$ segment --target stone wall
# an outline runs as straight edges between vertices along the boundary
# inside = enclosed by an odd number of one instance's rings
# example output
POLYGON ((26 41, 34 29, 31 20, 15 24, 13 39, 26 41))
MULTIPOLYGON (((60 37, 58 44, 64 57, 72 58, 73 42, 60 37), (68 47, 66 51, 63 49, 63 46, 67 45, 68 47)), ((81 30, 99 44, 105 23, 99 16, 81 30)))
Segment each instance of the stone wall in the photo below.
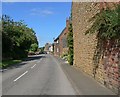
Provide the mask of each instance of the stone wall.
MULTIPOLYGON (((120 77, 118 68, 119 69, 118 65, 120 64, 118 60, 119 60, 120 52, 120 50, 117 49, 113 47, 108 47, 110 48, 104 47, 107 48, 105 52, 107 52, 110 50, 112 51, 106 54, 108 55, 104 56, 101 49, 98 49, 98 48, 100 41, 97 39, 96 34, 89 35, 85 35, 85 33, 92 25, 93 24, 88 21, 97 13, 101 11, 100 10, 101 4, 99 3, 81 2, 83 3, 77 2, 73 2, 72 5, 72 21, 73 29, 74 47, 74 66, 78 67, 78 68, 92 77, 93 77, 98 81, 107 87, 111 89, 115 92, 117 93, 118 91, 120 77), (109 60, 113 60, 114 62, 113 62, 109 60), (117 64, 115 60, 117 60, 117 64), (113 55, 114 52, 114 57, 113 55), (115 64, 115 68, 114 66, 115 64), (105 67, 106 65, 106 69, 105 67), (108 59, 105 59, 106 58, 108 59)), ((106 41, 104 44, 107 43, 106 41)), ((119 48, 118 46, 117 48, 119 48)))
POLYGON ((90 26, 91 24, 88 22, 91 17, 95 15, 99 10, 98 11, 98 6, 96 6, 92 3, 76 3, 74 2, 72 6, 72 21, 73 27, 74 43, 74 65, 80 67, 83 71, 88 73, 89 75, 93 76, 93 61, 92 61, 94 53, 95 47, 97 44, 97 42, 96 35, 85 35, 85 33, 90 26))

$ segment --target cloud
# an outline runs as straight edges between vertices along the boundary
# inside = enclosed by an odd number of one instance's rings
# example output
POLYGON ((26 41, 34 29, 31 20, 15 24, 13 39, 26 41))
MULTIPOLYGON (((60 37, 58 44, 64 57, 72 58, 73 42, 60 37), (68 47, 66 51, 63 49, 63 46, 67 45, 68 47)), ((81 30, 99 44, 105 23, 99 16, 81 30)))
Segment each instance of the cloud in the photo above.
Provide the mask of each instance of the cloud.
POLYGON ((47 15, 52 14, 53 14, 53 12, 49 10, 43 10, 42 13, 47 15))
POLYGON ((30 15, 38 15, 45 16, 54 14, 54 12, 50 10, 46 9, 35 8, 30 10, 30 15))

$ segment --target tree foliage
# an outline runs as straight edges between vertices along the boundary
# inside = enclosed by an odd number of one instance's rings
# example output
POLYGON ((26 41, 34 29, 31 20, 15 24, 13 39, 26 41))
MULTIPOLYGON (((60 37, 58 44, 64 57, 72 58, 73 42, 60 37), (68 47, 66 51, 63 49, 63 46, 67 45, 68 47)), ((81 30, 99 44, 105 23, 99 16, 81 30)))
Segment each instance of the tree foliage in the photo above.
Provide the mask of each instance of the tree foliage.
POLYGON ((24 22, 25 21, 21 21, 17 22, 12 19, 8 16, 7 15, 3 15, 2 18, 2 48, 3 58, 11 58, 15 59, 20 58, 27 57, 27 54, 31 46, 31 44, 32 44, 36 43, 38 46, 38 43, 35 33, 33 29, 28 27, 24 22))
POLYGON ((86 34, 91 33, 96 33, 96 32, 98 33, 98 37, 101 37, 99 38, 108 40, 112 39, 116 39, 120 40, 120 5, 118 5, 114 10, 107 8, 109 9, 103 10, 99 13, 94 16, 90 21, 94 22, 93 23, 92 27, 91 28, 87 30, 86 34))
POLYGON ((44 53, 44 51, 45 47, 40 47, 42 48, 38 48, 40 49, 40 53, 44 53))
POLYGON ((68 55, 68 61, 70 65, 73 65, 73 32, 72 23, 70 23, 69 28, 69 30, 67 38, 68 48, 69 48, 68 55))
POLYGON ((31 44, 30 51, 34 51, 33 52, 37 51, 38 47, 39 46, 35 43, 33 44, 31 44))

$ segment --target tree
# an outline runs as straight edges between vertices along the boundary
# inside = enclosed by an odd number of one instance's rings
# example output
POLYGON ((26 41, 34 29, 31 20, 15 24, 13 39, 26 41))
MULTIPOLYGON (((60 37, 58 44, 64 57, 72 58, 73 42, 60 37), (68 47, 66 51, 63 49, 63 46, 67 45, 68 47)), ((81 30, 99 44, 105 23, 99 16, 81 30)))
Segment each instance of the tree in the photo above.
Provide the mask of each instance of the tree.
POLYGON ((2 41, 3 47, 2 45, 3 58, 11 58, 15 59, 18 58, 22 58, 27 57, 28 52, 31 46, 31 44, 32 44, 36 43, 38 46, 38 43, 35 33, 33 29, 28 27, 24 22, 25 21, 21 21, 17 22, 12 19, 8 16, 7 15, 3 15, 2 18, 2 41))
POLYGON ((37 51, 38 47, 39 46, 35 43, 33 44, 31 44, 30 51, 34 51, 33 52, 37 51))

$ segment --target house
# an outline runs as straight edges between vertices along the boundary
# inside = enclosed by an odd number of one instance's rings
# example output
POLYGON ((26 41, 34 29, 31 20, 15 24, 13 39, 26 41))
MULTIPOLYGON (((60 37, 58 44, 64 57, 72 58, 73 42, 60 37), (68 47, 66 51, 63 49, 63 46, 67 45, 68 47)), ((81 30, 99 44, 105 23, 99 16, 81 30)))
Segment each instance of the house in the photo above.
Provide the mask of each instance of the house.
POLYGON ((68 51, 67 42, 67 38, 69 25, 70 20, 68 18, 66 21, 66 26, 62 31, 60 35, 54 40, 54 55, 57 56, 62 56, 62 55, 67 53, 68 51))
POLYGON ((118 46, 115 42, 110 42, 112 43, 105 41, 104 43, 105 49, 104 53, 101 52, 102 50, 98 48, 100 42, 99 41, 96 34, 89 35, 85 35, 85 33, 92 25, 92 23, 88 21, 93 17, 99 12, 103 9, 109 6, 109 8, 114 8, 114 4, 112 3, 101 3, 83 2, 73 2, 72 5, 72 23, 73 29, 74 47, 74 66, 78 68, 85 73, 92 77, 96 80, 110 89, 116 93, 118 93, 119 86, 120 84, 119 77, 119 65, 120 61, 119 58, 120 54, 120 50, 118 46))
POLYGON ((53 44, 50 44, 49 48, 49 52, 52 53, 53 53, 53 44))
POLYGON ((49 53, 53 53, 53 44, 47 43, 46 42, 44 51, 49 54, 49 53))
POLYGON ((54 41, 54 55, 56 56, 60 56, 60 52, 59 49, 60 51, 59 46, 59 38, 56 38, 54 41))

